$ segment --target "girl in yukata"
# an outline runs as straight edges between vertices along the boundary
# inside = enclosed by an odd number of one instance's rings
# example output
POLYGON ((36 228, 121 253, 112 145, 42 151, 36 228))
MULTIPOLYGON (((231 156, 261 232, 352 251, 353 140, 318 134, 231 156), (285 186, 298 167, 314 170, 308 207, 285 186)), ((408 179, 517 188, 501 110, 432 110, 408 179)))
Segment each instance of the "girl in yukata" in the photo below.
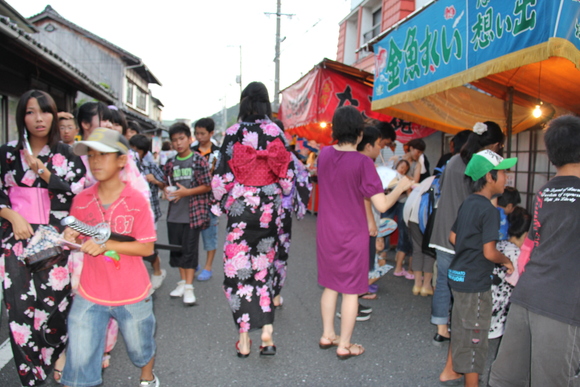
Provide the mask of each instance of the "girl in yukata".
POLYGON ((31 238, 40 225, 52 225, 58 232, 62 231, 61 220, 68 215, 74 194, 82 191, 85 167, 79 158, 73 155, 71 147, 60 142, 56 104, 50 95, 42 91, 30 90, 20 98, 16 113, 18 140, 9 142, 0 148, 0 209, 2 241, 0 260, 0 282, 3 278, 4 299, 8 316, 9 330, 14 359, 22 385, 31 386, 42 384, 51 371, 55 371, 55 379, 59 379, 63 359, 58 359, 65 348, 67 333, 66 321, 70 304, 71 288, 69 271, 67 267, 68 251, 61 252, 45 261, 42 266, 29 266, 22 258, 23 251, 28 247, 31 238))
POLYGON ((228 216, 226 241, 224 248, 224 276, 223 289, 228 300, 239 335, 236 347, 238 357, 247 357, 251 350, 250 330, 261 329, 260 356, 275 356, 276 350, 273 339, 274 306, 273 295, 274 260, 279 249, 279 236, 282 232, 282 195, 289 195, 296 169, 286 148, 286 141, 281 129, 270 120, 271 108, 267 88, 260 82, 251 82, 241 94, 239 122, 227 129, 212 182, 213 195, 219 203, 212 206, 212 212, 219 216, 223 211, 228 216))
MULTIPOLYGON (((511 296, 513 290, 517 282, 517 276, 512 275, 506 278, 506 270, 500 265, 496 265, 493 271, 494 278, 491 289, 492 291, 492 317, 490 330, 488 336, 489 339, 495 339, 503 336, 506 321, 509 309, 511 296)), ((525 208, 517 206, 508 216, 508 240, 502 240, 497 242, 496 246, 497 250, 504 254, 511 260, 514 267, 514 272, 517 272, 518 259, 520 254, 520 250, 526 239, 531 222, 531 216, 525 208)))

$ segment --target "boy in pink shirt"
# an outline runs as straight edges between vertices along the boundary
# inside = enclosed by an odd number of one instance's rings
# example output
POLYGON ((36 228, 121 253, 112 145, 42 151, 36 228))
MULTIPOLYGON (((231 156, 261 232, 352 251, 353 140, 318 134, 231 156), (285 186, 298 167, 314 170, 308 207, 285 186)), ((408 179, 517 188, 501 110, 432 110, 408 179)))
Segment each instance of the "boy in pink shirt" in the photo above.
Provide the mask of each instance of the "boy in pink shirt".
POLYGON ((117 321, 126 343, 129 357, 136 366, 141 368, 141 386, 159 387, 159 380, 153 373, 155 346, 154 336, 155 320, 152 307, 151 284, 142 257, 151 255, 156 237, 149 204, 140 192, 120 180, 119 173, 124 167, 127 160, 128 143, 118 132, 103 128, 96 128, 87 140, 75 143, 74 152, 78 155, 87 155, 91 171, 98 183, 77 195, 73 201, 71 215, 91 226, 106 222, 114 233, 129 235, 136 239, 132 242, 122 242, 111 240, 99 244, 69 228, 65 229, 65 239, 83 244, 81 249, 85 254, 84 263, 77 294, 74 299, 68 321, 69 343, 67 350, 67 362, 63 372, 61 383, 67 386, 92 386, 101 384, 101 356, 104 351, 106 327, 111 316, 117 321))

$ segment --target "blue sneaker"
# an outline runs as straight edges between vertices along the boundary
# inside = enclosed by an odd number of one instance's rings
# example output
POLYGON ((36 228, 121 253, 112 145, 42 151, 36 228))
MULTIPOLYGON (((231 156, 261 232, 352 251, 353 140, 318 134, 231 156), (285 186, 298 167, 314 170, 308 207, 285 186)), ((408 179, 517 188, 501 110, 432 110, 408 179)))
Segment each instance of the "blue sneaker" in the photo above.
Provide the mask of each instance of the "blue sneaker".
POLYGON ((204 269, 198 276, 197 279, 199 281, 206 281, 212 278, 212 271, 209 271, 204 269))

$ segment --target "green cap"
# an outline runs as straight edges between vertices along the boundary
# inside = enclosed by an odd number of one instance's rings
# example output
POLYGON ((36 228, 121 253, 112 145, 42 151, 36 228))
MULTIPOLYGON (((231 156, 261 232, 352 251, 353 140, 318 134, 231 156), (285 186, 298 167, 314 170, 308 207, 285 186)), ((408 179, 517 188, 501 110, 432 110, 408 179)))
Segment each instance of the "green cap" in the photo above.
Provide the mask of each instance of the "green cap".
POLYGON ((493 170, 504 170, 513 167, 517 162, 517 158, 509 158, 505 159, 496 153, 490 150, 483 150, 473 155, 466 168, 465 175, 469 176, 474 181, 476 181, 483 177, 489 172, 493 170))

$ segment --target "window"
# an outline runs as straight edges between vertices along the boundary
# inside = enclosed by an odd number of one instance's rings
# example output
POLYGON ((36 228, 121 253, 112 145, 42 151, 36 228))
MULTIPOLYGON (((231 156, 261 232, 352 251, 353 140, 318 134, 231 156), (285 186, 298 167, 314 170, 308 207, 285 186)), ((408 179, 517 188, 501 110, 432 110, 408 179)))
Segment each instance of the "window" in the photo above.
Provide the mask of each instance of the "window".
POLYGON ((377 10, 372 13, 372 28, 363 35, 364 44, 365 43, 369 41, 373 38, 379 35, 381 31, 382 11, 382 7, 379 7, 377 10))
POLYGON ((147 93, 140 88, 136 86, 136 108, 143 111, 147 111, 147 93))
POLYGON ((512 136, 512 151, 509 157, 518 157, 518 162, 514 168, 512 168, 510 173, 514 175, 514 184, 520 193, 522 201, 521 205, 531 211, 535 194, 545 183, 555 175, 555 169, 548 159, 543 139, 543 132, 541 127, 534 127, 516 135, 512 136))
POLYGON ((134 91, 134 84, 127 80, 126 95, 126 103, 130 105, 133 105, 134 91))

